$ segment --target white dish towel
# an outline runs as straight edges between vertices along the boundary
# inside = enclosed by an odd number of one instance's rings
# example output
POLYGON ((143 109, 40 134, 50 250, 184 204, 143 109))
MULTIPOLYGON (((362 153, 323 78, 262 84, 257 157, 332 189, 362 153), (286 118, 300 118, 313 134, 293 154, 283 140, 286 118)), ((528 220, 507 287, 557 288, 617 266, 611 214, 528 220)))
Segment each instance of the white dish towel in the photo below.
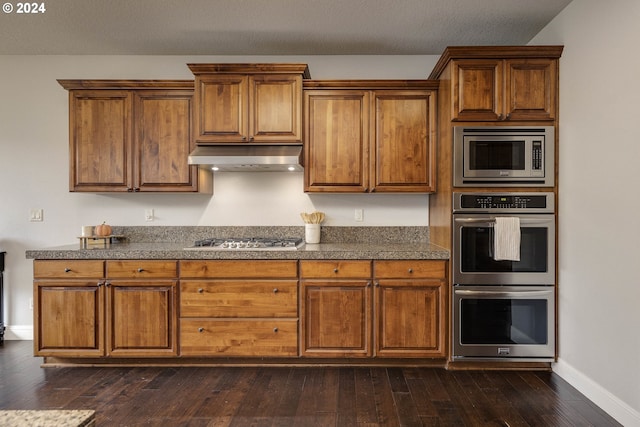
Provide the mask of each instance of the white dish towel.
POLYGON ((498 261, 503 260, 520 261, 520 244, 521 240, 520 225, 520 219, 517 217, 495 217, 494 234, 494 259, 498 261))

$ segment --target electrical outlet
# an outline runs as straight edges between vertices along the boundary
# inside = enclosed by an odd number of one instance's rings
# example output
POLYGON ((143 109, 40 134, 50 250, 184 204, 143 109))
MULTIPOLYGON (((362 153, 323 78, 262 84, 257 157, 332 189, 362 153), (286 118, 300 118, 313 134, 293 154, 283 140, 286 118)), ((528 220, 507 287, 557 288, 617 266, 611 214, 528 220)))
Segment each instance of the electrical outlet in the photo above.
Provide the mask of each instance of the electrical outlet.
POLYGON ((30 298, 29 301, 29 306, 30 310, 33 310, 33 298, 30 298))
POLYGON ((149 222, 154 221, 155 217, 154 216, 154 209, 146 209, 145 212, 145 221, 149 222))
POLYGON ((362 222, 364 218, 364 216, 363 209, 355 209, 354 216, 354 220, 358 222, 362 222))
POLYGON ((33 208, 31 209, 30 210, 29 217, 29 221, 32 222, 43 222, 44 218, 43 216, 44 214, 43 209, 39 208, 33 208))

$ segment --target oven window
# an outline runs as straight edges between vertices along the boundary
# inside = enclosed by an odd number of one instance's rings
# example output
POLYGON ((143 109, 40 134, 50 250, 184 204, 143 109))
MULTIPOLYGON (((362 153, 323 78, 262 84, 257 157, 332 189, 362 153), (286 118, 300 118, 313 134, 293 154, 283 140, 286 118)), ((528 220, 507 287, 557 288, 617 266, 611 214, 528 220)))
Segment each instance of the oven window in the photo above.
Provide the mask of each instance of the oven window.
POLYGON ((469 170, 525 170, 525 141, 469 141, 469 170))
POLYGON ((475 227, 463 226, 461 230, 461 243, 460 247, 461 257, 461 271, 465 273, 521 272, 544 273, 548 271, 548 237, 549 229, 545 227, 521 227, 521 244, 520 261, 497 261, 493 259, 493 242, 494 236, 492 227, 475 227))
POLYGON ((548 329, 547 320, 547 299, 467 299, 460 300, 460 319, 461 323, 460 330, 460 338, 461 344, 530 344, 546 345, 548 341, 547 333, 548 329))

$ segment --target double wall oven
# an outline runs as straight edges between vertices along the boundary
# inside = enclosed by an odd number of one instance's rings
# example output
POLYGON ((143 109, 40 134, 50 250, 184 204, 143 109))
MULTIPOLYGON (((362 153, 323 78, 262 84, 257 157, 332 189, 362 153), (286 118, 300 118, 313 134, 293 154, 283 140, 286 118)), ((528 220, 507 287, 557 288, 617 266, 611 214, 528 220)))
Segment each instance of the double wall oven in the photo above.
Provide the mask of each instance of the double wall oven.
POLYGON ((555 354, 555 218, 554 193, 550 192, 492 193, 453 193, 452 302, 452 356, 454 360, 504 360, 551 361, 555 354), (518 225, 519 253, 515 259, 496 259, 496 220, 500 217, 508 217, 518 225))

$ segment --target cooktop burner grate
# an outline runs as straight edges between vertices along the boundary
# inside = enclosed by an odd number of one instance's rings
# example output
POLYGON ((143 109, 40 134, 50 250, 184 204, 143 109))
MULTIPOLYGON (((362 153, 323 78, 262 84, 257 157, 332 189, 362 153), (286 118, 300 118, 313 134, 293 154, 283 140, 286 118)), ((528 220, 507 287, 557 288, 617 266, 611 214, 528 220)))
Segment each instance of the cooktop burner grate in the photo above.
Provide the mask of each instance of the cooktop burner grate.
POLYGON ((193 250, 257 250, 296 250, 302 245, 303 241, 301 238, 273 238, 250 237, 246 238, 209 238, 195 241, 194 246, 184 249, 193 250))

